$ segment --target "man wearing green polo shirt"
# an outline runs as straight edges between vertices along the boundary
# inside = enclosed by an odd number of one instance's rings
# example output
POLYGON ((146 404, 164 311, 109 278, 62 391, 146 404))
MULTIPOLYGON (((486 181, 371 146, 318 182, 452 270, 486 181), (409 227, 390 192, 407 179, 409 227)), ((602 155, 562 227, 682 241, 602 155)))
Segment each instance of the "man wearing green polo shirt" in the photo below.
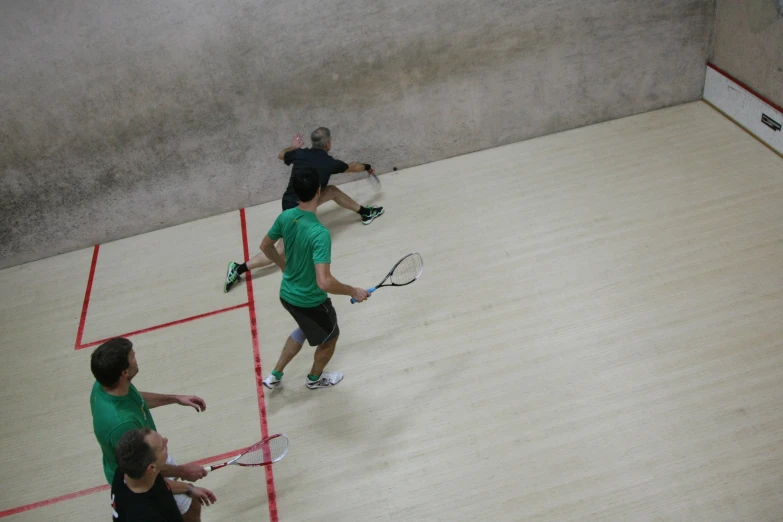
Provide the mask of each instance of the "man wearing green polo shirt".
POLYGON ((337 280, 330 272, 331 254, 331 240, 329 231, 318 219, 315 213, 318 205, 321 192, 318 171, 312 168, 304 167, 294 169, 291 183, 300 202, 296 207, 282 211, 261 243, 261 250, 284 272, 279 294, 282 306, 289 312, 299 326, 288 338, 274 370, 262 383, 272 390, 281 382, 284 368, 300 350, 305 340, 312 346, 317 346, 311 371, 304 382, 311 390, 337 385, 343 378, 343 373, 323 371, 334 352, 339 332, 336 313, 327 294, 349 295, 358 302, 364 301, 370 295, 366 290, 346 285, 337 280), (282 238, 287 246, 285 259, 275 250, 275 241, 282 238))

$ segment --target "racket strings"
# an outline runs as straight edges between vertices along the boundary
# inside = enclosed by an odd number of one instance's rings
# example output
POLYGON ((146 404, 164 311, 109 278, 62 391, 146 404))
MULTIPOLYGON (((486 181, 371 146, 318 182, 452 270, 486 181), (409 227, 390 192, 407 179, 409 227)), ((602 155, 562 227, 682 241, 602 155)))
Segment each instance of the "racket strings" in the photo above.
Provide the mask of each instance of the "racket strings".
POLYGON ((251 448, 237 460, 237 464, 253 466, 272 462, 276 462, 282 458, 286 454, 289 445, 287 439, 281 435, 268 441, 263 441, 256 444, 251 448))
POLYGON ((400 262, 394 270, 390 278, 392 283, 400 285, 407 284, 418 278, 421 273, 423 266, 423 261, 420 255, 416 254, 408 256, 400 262))

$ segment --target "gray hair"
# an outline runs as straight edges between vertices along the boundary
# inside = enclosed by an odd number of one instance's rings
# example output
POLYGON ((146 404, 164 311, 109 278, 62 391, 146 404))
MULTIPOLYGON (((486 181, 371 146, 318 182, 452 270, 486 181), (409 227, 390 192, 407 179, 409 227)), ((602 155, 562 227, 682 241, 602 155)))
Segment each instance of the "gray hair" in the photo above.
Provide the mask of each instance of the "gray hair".
POLYGON ((312 132, 311 136, 311 140, 313 148, 320 149, 325 149, 328 142, 330 142, 331 138, 330 130, 325 127, 320 127, 312 132))

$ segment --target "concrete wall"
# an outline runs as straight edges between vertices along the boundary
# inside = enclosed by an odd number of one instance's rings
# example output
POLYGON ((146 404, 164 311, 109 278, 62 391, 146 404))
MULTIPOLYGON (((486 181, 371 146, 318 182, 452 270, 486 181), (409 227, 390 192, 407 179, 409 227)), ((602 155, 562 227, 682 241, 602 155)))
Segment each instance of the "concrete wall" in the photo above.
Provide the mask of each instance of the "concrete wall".
POLYGON ((226 0, 138 0, 131 2, 104 0, 5 0, 0 8, 0 170, 2 267, 280 198, 289 173, 275 157, 297 131, 307 133, 319 124, 332 127, 335 157, 372 163, 379 172, 415 165, 700 98, 713 23, 714 0, 396 0, 387 3, 362 0, 226 0))
POLYGON ((717 0, 715 31, 711 62, 750 87, 777 105, 783 106, 783 18, 780 14, 776 0, 748 0, 741 2, 734 0, 717 0))

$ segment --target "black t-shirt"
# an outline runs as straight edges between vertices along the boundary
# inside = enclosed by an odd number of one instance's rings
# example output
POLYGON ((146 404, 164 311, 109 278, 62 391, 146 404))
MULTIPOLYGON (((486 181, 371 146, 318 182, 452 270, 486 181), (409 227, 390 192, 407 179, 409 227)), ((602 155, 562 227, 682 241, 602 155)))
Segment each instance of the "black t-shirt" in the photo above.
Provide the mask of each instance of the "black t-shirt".
POLYGON ((182 522, 183 518, 175 501, 169 485, 159 474, 152 488, 144 493, 133 493, 124 482, 124 473, 118 468, 115 474, 111 489, 112 511, 112 522, 182 522))
MULTIPOLYGON (((319 149, 309 149, 301 148, 286 152, 284 156, 284 162, 287 166, 293 164, 292 175, 294 170, 300 167, 308 167, 315 168, 319 174, 319 178, 322 189, 326 187, 332 174, 344 173, 350 167, 344 162, 331 157, 325 150, 319 149)), ((289 182, 283 197, 284 202, 294 203, 295 207, 298 203, 298 199, 292 185, 292 177, 289 182)))

